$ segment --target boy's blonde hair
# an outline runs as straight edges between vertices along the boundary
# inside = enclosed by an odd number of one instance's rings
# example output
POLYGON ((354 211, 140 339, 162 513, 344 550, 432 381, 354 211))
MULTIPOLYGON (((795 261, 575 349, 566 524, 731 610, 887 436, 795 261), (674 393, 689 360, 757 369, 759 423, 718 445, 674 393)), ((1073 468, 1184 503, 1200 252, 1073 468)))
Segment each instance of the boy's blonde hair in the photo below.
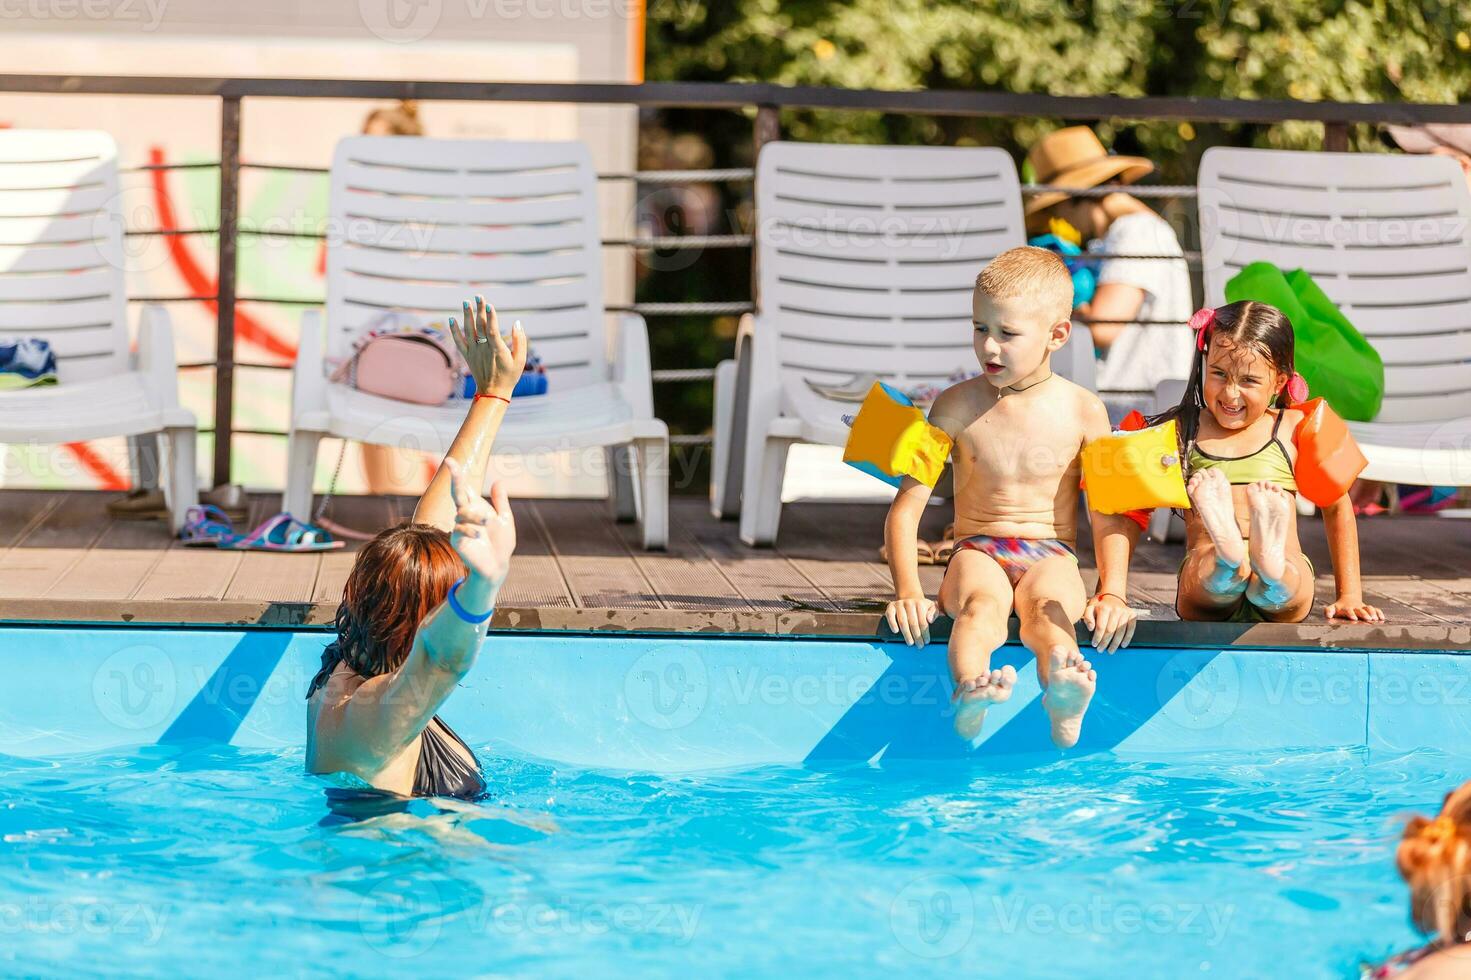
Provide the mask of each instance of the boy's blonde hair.
POLYGON ((1031 246, 1020 246, 1002 253, 985 266, 977 276, 975 289, 994 299, 1027 298, 1039 317, 1046 319, 1049 324, 1067 320, 1073 308, 1073 280, 1062 258, 1047 249, 1031 246))

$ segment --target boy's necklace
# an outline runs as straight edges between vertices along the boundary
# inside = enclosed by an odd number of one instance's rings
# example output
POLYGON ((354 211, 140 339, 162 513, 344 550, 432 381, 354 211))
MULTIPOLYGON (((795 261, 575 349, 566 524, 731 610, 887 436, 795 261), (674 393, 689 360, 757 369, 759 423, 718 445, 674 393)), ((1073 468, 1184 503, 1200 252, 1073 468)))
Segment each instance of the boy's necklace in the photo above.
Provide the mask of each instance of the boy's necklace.
POLYGON ((1046 377, 1020 388, 1013 386, 1005 386, 1000 390, 1010 393, 1021 393, 1031 389, 1049 380, 1055 376, 1052 372, 1046 377))

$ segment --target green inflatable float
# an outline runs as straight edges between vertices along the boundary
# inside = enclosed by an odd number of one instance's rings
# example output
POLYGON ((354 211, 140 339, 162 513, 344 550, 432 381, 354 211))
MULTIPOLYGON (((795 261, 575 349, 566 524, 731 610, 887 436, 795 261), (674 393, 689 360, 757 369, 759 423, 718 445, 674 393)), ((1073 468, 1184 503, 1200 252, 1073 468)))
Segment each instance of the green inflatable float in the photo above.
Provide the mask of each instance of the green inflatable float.
POLYGON ((1384 389, 1384 371, 1381 356, 1304 271, 1299 269, 1286 274, 1269 262, 1256 262, 1245 267, 1225 285, 1225 295, 1228 302, 1252 300, 1272 305, 1287 315, 1294 328, 1296 369, 1307 382, 1312 395, 1323 397, 1339 416, 1351 421, 1371 421, 1380 410, 1384 389))

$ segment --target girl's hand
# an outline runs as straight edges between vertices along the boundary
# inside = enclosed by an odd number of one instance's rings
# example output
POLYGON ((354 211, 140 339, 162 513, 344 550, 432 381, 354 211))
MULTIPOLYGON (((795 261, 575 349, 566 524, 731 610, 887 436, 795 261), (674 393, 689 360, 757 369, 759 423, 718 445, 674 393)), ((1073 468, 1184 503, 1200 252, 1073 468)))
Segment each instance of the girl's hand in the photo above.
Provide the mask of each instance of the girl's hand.
POLYGON ((1136 628, 1138 612, 1123 600, 1111 594, 1090 596, 1083 614, 1083 623, 1093 633, 1092 644, 1095 649, 1112 654, 1121 648, 1127 647, 1132 640, 1136 628))
POLYGON ((938 608, 935 602, 925 597, 896 599, 887 604, 885 615, 890 630, 902 635, 907 645, 926 646, 930 641, 930 632, 929 627, 938 614, 938 608))
POLYGON ((475 379, 477 394, 495 395, 508 400, 524 369, 528 348, 524 331, 519 320, 514 324, 509 346, 499 331, 496 311, 477 294, 473 310, 469 301, 465 302, 462 309, 465 326, 463 331, 453 316, 448 320, 451 336, 475 379))
POLYGON ((1376 607, 1366 604, 1360 595, 1340 595, 1335 602, 1326 608, 1325 617, 1330 620, 1336 619, 1370 623, 1384 623, 1386 619, 1382 611, 1376 607))
POLYGON ((505 580, 516 541, 514 521, 503 482, 493 484, 490 501, 485 500, 472 490, 460 465, 453 458, 446 458, 445 465, 450 471, 452 497, 456 507, 451 543, 468 569, 497 587, 505 580))

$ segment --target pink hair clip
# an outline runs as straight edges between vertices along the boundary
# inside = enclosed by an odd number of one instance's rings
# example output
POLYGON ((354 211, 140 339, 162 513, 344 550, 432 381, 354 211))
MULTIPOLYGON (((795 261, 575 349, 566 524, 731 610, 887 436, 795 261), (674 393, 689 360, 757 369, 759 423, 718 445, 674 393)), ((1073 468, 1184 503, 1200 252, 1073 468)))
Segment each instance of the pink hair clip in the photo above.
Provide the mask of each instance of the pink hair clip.
POLYGON ((1207 349, 1210 336, 1216 317, 1216 309, 1207 307, 1199 310, 1191 317, 1188 324, 1190 329, 1195 332, 1196 342, 1196 349, 1203 352, 1207 349))
POLYGON ((1294 372, 1286 385, 1286 392, 1291 404, 1299 404, 1308 400, 1309 394, 1309 389, 1306 381, 1301 374, 1294 372))

